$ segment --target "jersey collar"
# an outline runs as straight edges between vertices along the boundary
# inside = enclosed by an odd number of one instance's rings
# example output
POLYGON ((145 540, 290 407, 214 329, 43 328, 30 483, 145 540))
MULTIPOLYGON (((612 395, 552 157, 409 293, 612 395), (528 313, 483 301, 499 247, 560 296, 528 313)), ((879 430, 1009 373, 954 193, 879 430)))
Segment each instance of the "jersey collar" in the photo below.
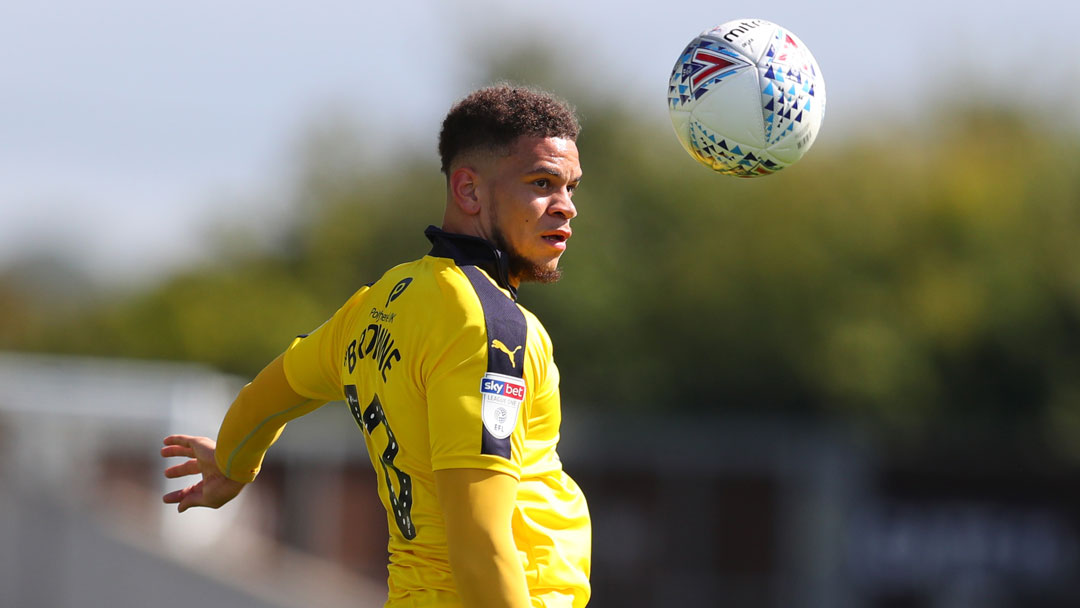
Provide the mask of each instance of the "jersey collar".
POLYGON ((425 229, 425 236, 433 243, 429 256, 453 259, 458 266, 474 265, 478 267, 495 280, 498 286, 508 291, 513 300, 517 300, 517 291, 509 282, 509 267, 507 255, 487 240, 473 236, 447 232, 433 225, 425 229))

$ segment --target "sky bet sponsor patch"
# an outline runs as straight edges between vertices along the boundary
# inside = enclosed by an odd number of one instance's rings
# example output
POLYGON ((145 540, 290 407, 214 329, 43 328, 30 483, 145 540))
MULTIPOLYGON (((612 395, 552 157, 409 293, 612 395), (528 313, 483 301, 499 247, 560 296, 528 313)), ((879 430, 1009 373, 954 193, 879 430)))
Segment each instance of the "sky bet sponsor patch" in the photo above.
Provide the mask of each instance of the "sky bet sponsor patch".
POLYGON ((521 404, 525 398, 526 390, 525 382, 520 378, 489 372, 484 375, 481 383, 482 405, 482 418, 484 426, 491 435, 498 439, 503 439, 510 436, 516 426, 521 404))

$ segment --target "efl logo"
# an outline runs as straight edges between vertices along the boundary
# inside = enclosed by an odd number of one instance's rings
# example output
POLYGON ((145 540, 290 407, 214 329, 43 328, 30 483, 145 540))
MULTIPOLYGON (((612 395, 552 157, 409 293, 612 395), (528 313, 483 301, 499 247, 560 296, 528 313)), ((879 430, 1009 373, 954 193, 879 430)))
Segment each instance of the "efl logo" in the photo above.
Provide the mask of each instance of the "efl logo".
POLYGON ((513 381, 500 379, 496 379, 486 376, 482 382, 481 392, 485 394, 496 395, 511 398, 519 401, 524 399, 525 393, 525 385, 519 381, 513 381))
POLYGON ((516 428, 520 410, 523 403, 526 391, 526 384, 522 378, 491 372, 487 372, 481 380, 481 418, 486 432, 496 439, 504 439, 510 436, 516 428))

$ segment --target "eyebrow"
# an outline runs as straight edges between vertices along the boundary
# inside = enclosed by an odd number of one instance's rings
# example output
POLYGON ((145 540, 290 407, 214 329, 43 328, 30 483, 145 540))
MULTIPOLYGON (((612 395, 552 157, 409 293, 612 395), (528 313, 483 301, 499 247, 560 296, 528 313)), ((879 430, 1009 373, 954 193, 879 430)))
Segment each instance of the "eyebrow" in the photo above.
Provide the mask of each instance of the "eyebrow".
POLYGON ((576 179, 569 179, 562 173, 557 170, 545 166, 539 165, 524 173, 527 175, 543 174, 555 177, 567 179, 567 181, 576 182, 580 182, 583 176, 578 175, 576 179))

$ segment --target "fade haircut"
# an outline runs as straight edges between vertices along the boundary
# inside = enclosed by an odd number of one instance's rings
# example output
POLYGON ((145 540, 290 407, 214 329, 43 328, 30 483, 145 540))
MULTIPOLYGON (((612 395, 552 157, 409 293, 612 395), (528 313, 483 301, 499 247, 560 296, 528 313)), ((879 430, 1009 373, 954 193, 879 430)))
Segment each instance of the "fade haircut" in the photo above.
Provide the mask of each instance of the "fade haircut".
POLYGON ((480 149, 505 150, 520 136, 563 138, 576 141, 580 128, 574 109, 566 102, 549 93, 532 88, 503 83, 475 91, 453 106, 443 121, 438 144, 442 172, 449 176, 450 166, 459 155, 480 149))

